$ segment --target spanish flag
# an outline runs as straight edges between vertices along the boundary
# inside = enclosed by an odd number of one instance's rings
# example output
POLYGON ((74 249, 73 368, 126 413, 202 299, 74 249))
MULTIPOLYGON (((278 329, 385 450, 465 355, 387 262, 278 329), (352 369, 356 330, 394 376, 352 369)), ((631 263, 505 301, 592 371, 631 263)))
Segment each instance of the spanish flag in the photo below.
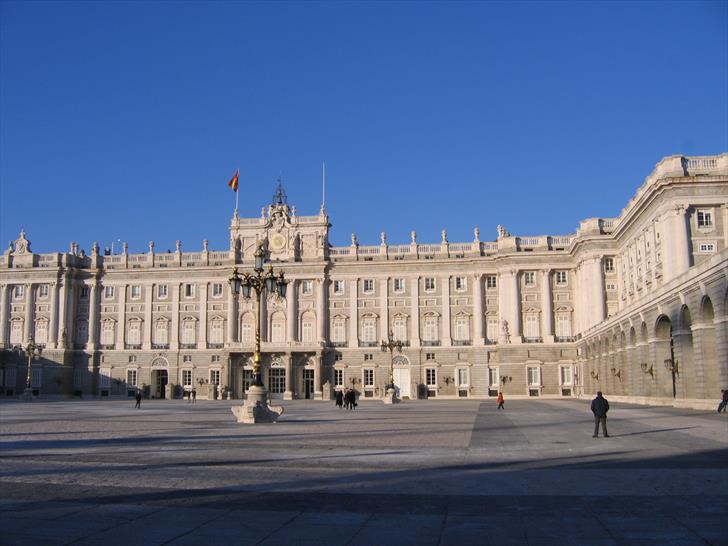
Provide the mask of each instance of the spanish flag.
POLYGON ((236 172, 228 183, 228 186, 235 192, 239 191, 238 190, 239 170, 236 170, 236 172))

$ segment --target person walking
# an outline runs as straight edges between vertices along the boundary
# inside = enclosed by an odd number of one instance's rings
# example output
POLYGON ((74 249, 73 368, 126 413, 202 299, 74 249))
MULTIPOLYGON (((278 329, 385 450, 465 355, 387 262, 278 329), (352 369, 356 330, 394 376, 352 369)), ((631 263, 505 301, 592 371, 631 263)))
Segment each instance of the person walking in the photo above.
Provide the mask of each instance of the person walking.
POLYGON ((193 405, 195 402, 196 404, 196 390, 193 388, 191 392, 192 400, 193 405))
POLYGON ((502 392, 499 392, 496 400, 498 404, 497 409, 504 409, 504 397, 502 392))
POLYGON ((142 398, 141 392, 137 391, 137 392, 135 396, 135 400, 136 402, 134 407, 140 409, 140 405, 142 398))
POLYGON ((720 413, 720 412, 724 412, 725 413, 728 406, 728 389, 722 389, 722 398, 720 403, 719 403, 717 411, 720 413))
POLYGON ((607 430, 606 420, 609 409, 609 404, 606 398, 604 398, 601 391, 598 391, 596 397, 591 404, 591 411, 593 412, 595 420, 595 424, 593 437, 597 438, 598 436, 599 425, 601 422, 603 434, 605 438, 609 437, 607 430))
POLYGON ((340 409, 342 409, 343 403, 343 393, 341 390, 337 390, 336 392, 335 390, 335 405, 340 409))

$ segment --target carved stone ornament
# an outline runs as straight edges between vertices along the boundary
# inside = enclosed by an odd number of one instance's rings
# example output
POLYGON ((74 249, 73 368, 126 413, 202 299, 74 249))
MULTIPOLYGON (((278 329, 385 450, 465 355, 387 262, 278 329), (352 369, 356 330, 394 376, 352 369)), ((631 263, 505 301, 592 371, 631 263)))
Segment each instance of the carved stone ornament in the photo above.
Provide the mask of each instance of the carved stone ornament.
POLYGON ((30 245, 30 241, 27 240, 25 236, 25 231, 21 230, 19 237, 14 243, 14 248, 13 255, 18 255, 27 254, 31 253, 30 245))

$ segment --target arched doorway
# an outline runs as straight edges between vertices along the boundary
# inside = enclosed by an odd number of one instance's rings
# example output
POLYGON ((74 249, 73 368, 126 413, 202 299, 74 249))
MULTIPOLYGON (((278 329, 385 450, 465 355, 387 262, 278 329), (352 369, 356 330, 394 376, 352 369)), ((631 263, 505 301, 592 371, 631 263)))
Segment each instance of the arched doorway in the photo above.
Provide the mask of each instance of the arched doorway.
POLYGON ((156 398, 163 399, 167 397, 167 386, 169 382, 168 365, 168 361, 162 357, 156 357, 151 363, 151 383, 150 387, 151 391, 151 397, 156 398))
POLYGON ((404 355, 398 355, 393 358, 392 364, 393 368, 393 380, 398 399, 399 398, 411 398, 411 377, 409 364, 409 360, 404 355))

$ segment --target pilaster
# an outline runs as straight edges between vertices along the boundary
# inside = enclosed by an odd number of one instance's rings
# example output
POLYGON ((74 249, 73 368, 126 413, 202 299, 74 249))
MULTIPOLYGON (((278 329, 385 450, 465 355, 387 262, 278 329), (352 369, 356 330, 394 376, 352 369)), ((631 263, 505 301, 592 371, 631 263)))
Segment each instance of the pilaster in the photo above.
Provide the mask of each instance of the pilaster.
POLYGON ((483 323, 484 319, 483 292, 483 279, 481 273, 474 274, 472 279, 473 285, 473 311, 474 333, 472 342, 474 346, 482 346, 485 344, 483 323))
POLYGON ((412 328, 410 339, 412 348, 419 348, 421 344, 420 333, 419 293, 419 277, 415 277, 410 280, 411 284, 411 306, 412 328))
MULTIPOLYGON (((209 282, 203 282, 199 284, 200 296, 200 309, 199 316, 200 320, 199 339, 198 348, 205 349, 207 348, 208 333, 208 300, 209 282)), ((228 291, 232 293, 232 290, 228 291)))
POLYGON ((542 322, 541 327, 541 335, 545 343, 554 343, 553 318, 553 307, 551 286, 550 273, 550 269, 545 269, 541 271, 541 318, 542 322))
POLYGON ((293 358, 291 354, 284 356, 285 374, 285 390, 283 394, 283 400, 293 400, 293 358))
POLYGON ((296 341, 297 312, 298 282, 296 279, 292 279, 289 284, 287 291, 286 302, 286 326, 287 330, 286 335, 286 339, 288 343, 292 343, 296 341))
POLYGON ((445 276, 440 279, 442 286, 442 336, 441 334, 442 341, 442 345, 447 347, 452 345, 451 332, 452 325, 451 324, 451 312, 450 289, 450 276, 445 276))
POLYGON ((117 328, 116 349, 122 351, 125 347, 126 321, 126 298, 127 288, 126 284, 118 285, 119 297, 118 322, 117 328))
MULTIPOLYGON (((57 346, 58 320, 59 287, 60 288, 58 280, 50 283, 51 298, 50 313, 50 319, 48 335, 48 347, 55 349, 57 346)), ((3 344, 2 339, 0 339, 0 346, 3 344)), ((0 324, 3 322, 0 318, 0 324)))
POLYGON ((350 317, 349 324, 350 328, 349 339, 349 346, 356 349, 359 345, 358 336, 358 279, 352 279, 350 283, 349 299, 350 317))
POLYGON ((9 315, 8 311, 9 307, 9 301, 10 287, 8 284, 4 284, 0 289, 0 348, 6 347, 8 343, 9 315))
MULTIPOLYGON (((153 319, 152 308, 152 303, 153 289, 154 285, 150 283, 143 286, 145 292, 144 296, 145 300, 144 305, 144 330, 142 338, 142 348, 145 350, 151 350, 152 342, 152 337, 153 327, 152 323, 153 319)), ((153 257, 153 253, 150 252, 150 256, 153 257)))
POLYGON ((98 283, 95 279, 90 285, 89 296, 89 311, 88 334, 88 344, 87 346, 90 351, 95 351, 98 341, 98 329, 97 325, 98 319, 98 302, 99 298, 98 287, 98 283))
POLYGON ((23 340, 25 342, 34 338, 34 330, 33 326, 34 314, 34 297, 33 290, 34 286, 31 282, 25 285, 25 318, 23 340))

